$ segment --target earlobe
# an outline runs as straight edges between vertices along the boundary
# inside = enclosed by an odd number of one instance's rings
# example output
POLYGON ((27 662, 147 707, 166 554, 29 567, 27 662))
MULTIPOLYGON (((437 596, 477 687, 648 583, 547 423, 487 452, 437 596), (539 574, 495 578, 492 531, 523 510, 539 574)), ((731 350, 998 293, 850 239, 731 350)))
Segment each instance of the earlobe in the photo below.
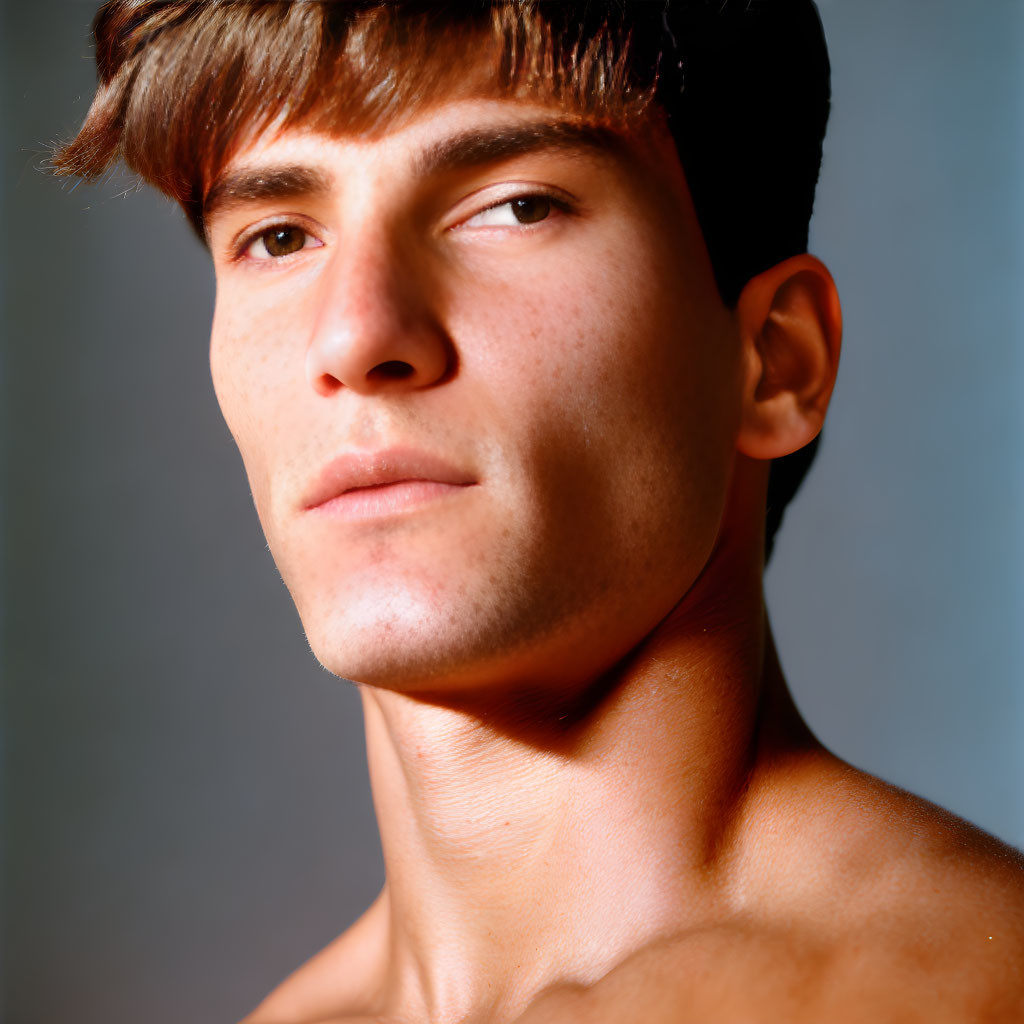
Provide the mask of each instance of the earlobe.
POLYGON ((755 459, 773 459, 789 454, 809 443, 820 431, 835 381, 841 344, 842 320, 837 291, 830 272, 817 258, 805 254, 788 259, 749 281, 739 299, 736 311, 745 361, 743 412, 737 445, 739 452, 755 459))

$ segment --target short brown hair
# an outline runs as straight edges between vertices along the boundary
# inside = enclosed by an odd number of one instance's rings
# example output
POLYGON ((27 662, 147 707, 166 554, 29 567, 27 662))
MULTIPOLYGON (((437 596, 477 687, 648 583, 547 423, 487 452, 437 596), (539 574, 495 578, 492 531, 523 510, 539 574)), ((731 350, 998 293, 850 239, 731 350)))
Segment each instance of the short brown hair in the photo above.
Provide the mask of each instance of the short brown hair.
MULTIPOLYGON (((830 102, 830 68, 821 23, 813 0, 436 0, 112 0, 101 7, 94 24, 100 86, 80 133, 54 158, 58 172, 95 178, 118 159, 180 203, 201 236, 203 200, 216 175, 239 146, 270 125, 311 127, 333 133, 374 131, 441 98, 497 93, 552 102, 593 120, 624 123, 645 113, 653 102, 667 116, 710 256, 722 301, 732 307, 747 281, 782 260, 805 251, 830 102)), ((816 451, 817 442, 774 462, 769 486, 766 534, 768 553, 785 507, 803 479, 816 451)))
POLYGON ((282 128, 304 127, 333 134, 371 133, 443 98, 500 94, 559 103, 598 120, 622 120, 643 111, 654 92, 654 67, 646 67, 646 81, 637 80, 628 34, 606 17, 593 28, 541 16, 534 3, 475 4, 324 2, 268 2, 264 0, 114 0, 101 8, 94 24, 99 82, 96 97, 79 134, 56 157, 58 172, 93 178, 119 160, 180 203, 199 229, 206 190, 236 149, 274 123, 282 128))

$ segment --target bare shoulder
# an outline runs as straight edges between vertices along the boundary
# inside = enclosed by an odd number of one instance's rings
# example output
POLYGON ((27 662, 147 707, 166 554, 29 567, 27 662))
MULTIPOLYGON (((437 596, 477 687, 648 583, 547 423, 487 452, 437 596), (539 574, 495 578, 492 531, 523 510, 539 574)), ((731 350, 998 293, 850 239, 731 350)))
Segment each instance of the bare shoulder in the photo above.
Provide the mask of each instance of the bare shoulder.
POLYGON ((718 1024, 755 1024, 886 1020, 940 1024, 1024 1024, 1024 858, 1019 852, 946 811, 857 770, 828 755, 817 755, 778 767, 767 786, 753 797, 741 853, 726 882, 726 911, 702 927, 691 927, 637 952, 593 986, 557 986, 531 1005, 520 1024, 680 1024, 713 1020, 718 1024))
POLYGON ((378 948, 386 910, 382 899, 378 899, 357 922, 301 966, 271 992, 240 1024, 329 1024, 338 1019, 338 1006, 348 1008, 342 1019, 348 1024, 375 1024, 375 1019, 364 1012, 377 996, 381 981, 378 975, 379 962, 372 954, 378 948))
POLYGON ((826 906, 846 922, 869 919, 883 910, 968 923, 968 917, 987 934, 1003 929, 1021 937, 1024 926, 1024 854, 942 808, 854 768, 825 752, 781 766, 754 812, 751 832, 756 844, 745 873, 773 878, 775 886, 785 886, 787 910, 816 914, 826 906))
POLYGON ((822 753, 782 765, 763 805, 757 846, 742 872, 737 904, 767 926, 766 935, 807 945, 820 956, 823 993, 851 991, 850 998, 896 1004, 905 1000, 907 1019, 966 1021, 1024 1021, 1024 855, 947 811, 822 753), (935 1004, 924 1017, 922 1008, 931 1000, 935 1004), (756 895, 744 901, 743 890, 756 895))
POLYGON ((821 1024, 863 1024, 867 1021, 898 1021, 902 1024, 1021 1024, 1024 1020, 1024 989, 1012 958, 1002 957, 1000 966, 979 979, 976 965, 959 965, 945 957, 940 965, 897 944, 879 942, 871 936, 853 935, 842 941, 794 927, 774 928, 758 922, 738 920, 684 934, 648 947, 621 963, 595 985, 561 985, 544 992, 515 1024, 725 1024, 821 1024))

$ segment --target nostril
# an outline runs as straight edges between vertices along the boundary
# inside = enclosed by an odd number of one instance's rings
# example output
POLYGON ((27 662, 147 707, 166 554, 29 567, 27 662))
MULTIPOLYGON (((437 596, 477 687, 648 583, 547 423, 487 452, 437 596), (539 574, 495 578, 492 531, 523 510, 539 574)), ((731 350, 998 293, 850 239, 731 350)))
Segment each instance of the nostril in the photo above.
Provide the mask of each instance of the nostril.
POLYGON ((407 379, 415 373, 414 367, 405 361, 395 360, 390 360, 381 363, 374 367, 368 374, 368 379, 380 381, 398 381, 407 379))
POLYGON ((342 387, 342 382, 336 377, 328 373, 323 373, 314 379, 314 386, 319 393, 323 395, 328 396, 333 394, 342 387))

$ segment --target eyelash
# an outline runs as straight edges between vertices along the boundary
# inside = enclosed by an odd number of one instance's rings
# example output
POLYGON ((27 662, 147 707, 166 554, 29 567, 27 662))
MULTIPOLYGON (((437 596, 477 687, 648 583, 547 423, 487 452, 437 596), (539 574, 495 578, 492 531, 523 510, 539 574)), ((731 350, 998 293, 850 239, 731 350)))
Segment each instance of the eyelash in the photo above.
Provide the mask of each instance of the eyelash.
MULTIPOLYGON (((458 230, 464 229, 469 222, 490 212, 495 211, 521 200, 540 200, 548 202, 553 211, 563 215, 575 213, 573 205, 563 195, 539 189, 512 193, 478 210, 461 220, 454 228, 458 230)), ((544 216, 533 222, 520 222, 516 225, 490 225, 499 229, 526 230, 532 229, 534 224, 543 223, 551 217, 547 212, 544 216)))

